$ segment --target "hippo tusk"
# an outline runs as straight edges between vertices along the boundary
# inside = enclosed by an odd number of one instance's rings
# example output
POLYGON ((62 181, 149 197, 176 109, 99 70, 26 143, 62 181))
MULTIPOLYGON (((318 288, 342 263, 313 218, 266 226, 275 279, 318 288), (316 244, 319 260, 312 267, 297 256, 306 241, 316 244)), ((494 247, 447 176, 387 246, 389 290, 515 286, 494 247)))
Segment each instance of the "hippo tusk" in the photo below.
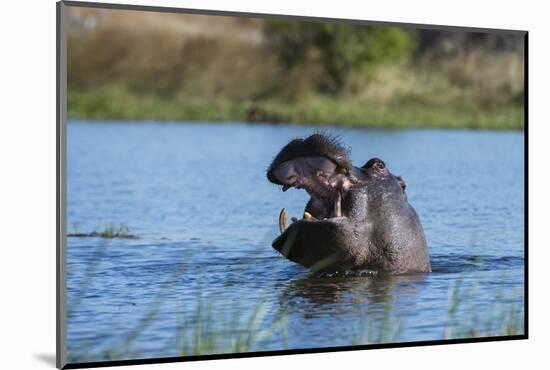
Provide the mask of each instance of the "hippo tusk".
POLYGON ((288 221, 285 209, 283 207, 282 209, 279 216, 279 226, 281 234, 287 229, 288 225, 288 221))
POLYGON ((341 202, 342 196, 341 198, 341 193, 338 191, 336 194, 336 198, 334 204, 334 217, 341 217, 342 214, 341 209, 341 202))

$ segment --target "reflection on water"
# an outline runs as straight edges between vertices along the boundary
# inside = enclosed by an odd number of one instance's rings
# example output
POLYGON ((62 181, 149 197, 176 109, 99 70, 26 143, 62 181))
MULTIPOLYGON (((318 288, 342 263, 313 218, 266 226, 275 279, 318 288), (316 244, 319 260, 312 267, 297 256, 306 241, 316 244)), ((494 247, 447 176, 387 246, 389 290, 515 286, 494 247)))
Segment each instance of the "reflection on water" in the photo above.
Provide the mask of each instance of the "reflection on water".
POLYGON ((347 277, 317 277, 314 275, 291 281, 281 295, 281 299, 280 303, 282 306, 297 299, 302 298, 308 302, 308 305, 318 308, 339 303, 350 297, 351 302, 368 305, 371 304, 383 303, 393 299, 393 294, 394 290, 399 289, 400 293, 409 294, 416 294, 416 285, 424 281, 426 277, 425 274, 396 276, 392 275, 347 277))
POLYGON ((360 165, 373 156, 383 158, 393 172, 406 178, 409 200, 421 217, 429 243, 433 273, 398 276, 365 273, 317 275, 280 257, 269 245, 277 233, 277 214, 283 206, 292 215, 301 214, 308 196, 297 190, 284 193, 265 179, 265 170, 273 155, 290 139, 311 134, 313 129, 307 127, 231 124, 199 124, 95 123, 73 122, 68 126, 68 231, 96 232, 108 225, 126 224, 141 239, 68 238, 68 351, 72 361, 174 356, 178 355, 348 345, 381 342, 428 340, 481 335, 497 335, 521 332, 523 309, 523 213, 523 132, 439 131, 435 130, 397 131, 354 129, 334 129, 352 149, 353 162, 360 165))

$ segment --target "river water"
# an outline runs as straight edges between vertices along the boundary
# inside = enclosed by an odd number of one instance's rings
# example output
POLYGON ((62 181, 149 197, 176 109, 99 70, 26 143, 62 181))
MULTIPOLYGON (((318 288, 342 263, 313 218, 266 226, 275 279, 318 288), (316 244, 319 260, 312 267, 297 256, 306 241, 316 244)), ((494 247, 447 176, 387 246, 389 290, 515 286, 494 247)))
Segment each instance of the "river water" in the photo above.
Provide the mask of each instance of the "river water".
POLYGON ((524 261, 524 132, 449 130, 384 130, 325 127, 325 132, 340 135, 345 144, 351 148, 353 163, 360 166, 373 157, 383 158, 391 172, 406 179, 408 199, 421 218, 429 244, 433 273, 423 275, 378 277, 353 275, 345 276, 316 275, 278 255, 269 244, 278 234, 277 220, 281 207, 290 215, 300 216, 308 197, 304 191, 293 189, 284 193, 265 178, 266 169, 276 152, 291 139, 314 133, 315 127, 275 125, 71 121, 68 125, 68 233, 101 231, 108 227, 126 226, 139 239, 86 237, 68 237, 68 344, 69 362, 305 348, 345 346, 370 343, 419 341, 523 333, 524 261))

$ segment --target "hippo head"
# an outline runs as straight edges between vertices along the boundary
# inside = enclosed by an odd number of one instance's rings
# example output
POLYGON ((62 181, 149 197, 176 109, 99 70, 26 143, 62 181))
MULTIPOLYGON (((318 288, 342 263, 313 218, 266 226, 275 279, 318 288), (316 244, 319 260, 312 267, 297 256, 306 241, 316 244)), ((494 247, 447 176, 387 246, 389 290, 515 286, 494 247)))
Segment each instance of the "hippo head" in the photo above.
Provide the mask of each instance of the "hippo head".
POLYGON ((293 218, 289 226, 284 207, 279 216, 280 235, 273 242, 273 247, 288 259, 316 271, 345 270, 364 268, 397 272, 430 271, 427 246, 421 224, 415 211, 407 202, 404 180, 392 174, 381 159, 373 158, 361 167, 352 166, 348 151, 336 138, 317 133, 304 139, 295 139, 282 148, 268 168, 267 177, 269 181, 282 186, 283 192, 291 188, 303 189, 311 196, 300 219, 293 218))

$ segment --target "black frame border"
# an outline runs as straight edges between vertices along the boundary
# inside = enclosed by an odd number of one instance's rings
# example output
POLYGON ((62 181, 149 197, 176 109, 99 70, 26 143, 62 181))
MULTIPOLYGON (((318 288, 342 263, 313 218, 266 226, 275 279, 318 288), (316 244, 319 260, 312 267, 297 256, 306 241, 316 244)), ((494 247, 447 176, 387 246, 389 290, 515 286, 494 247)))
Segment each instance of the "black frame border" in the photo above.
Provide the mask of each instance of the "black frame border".
POLYGON ((528 38, 529 32, 525 30, 498 29, 410 23, 376 21, 278 14, 255 13, 140 5, 74 1, 63 0, 56 3, 56 158, 56 274, 56 367, 60 369, 72 369, 151 364, 245 358, 288 355, 352 351, 376 349, 415 347, 442 345, 524 340, 529 338, 529 283, 528 239, 529 235, 528 159, 529 153, 528 126, 528 38), (183 356, 105 361, 74 363, 66 362, 66 204, 66 91, 67 87, 66 74, 66 30, 64 6, 108 9, 191 14, 217 16, 232 16, 271 19, 288 19, 306 21, 332 22, 362 25, 388 25, 409 28, 456 30, 474 32, 520 34, 524 35, 524 335, 519 335, 452 339, 331 347, 236 353, 231 353, 191 356, 183 356))

